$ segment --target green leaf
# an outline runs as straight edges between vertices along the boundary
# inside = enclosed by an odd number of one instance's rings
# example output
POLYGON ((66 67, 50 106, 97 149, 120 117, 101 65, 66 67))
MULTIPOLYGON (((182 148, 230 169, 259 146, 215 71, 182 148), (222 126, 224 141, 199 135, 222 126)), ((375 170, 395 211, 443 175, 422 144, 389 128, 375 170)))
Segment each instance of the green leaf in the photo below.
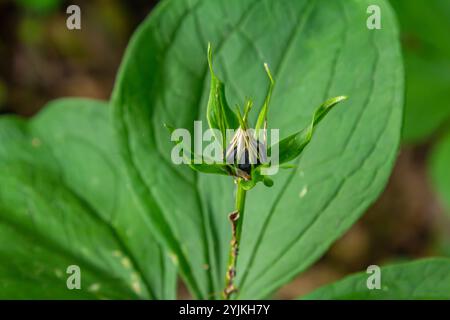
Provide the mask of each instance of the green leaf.
POLYGON ((0 299, 69 299, 116 298, 121 299, 144 298, 174 298, 176 274, 173 267, 152 237, 146 222, 145 214, 132 196, 126 181, 120 156, 115 147, 107 103, 80 99, 65 99, 50 103, 39 115, 29 121, 10 116, 0 118, 0 173, 2 180, 0 189, 0 299), (81 270, 81 290, 68 290, 66 284, 67 277, 66 270, 70 265, 78 265, 81 270))
MULTIPOLYGON (((219 298, 224 288, 224 278, 231 234, 228 215, 233 209, 234 180, 224 176, 198 174, 186 166, 175 166, 170 159, 172 145, 162 124, 168 122, 192 132, 194 120, 203 120, 203 129, 207 128, 206 113, 209 91, 208 60, 202 57, 209 41, 215 45, 215 68, 223 77, 230 105, 237 104, 252 96, 255 105, 263 105, 268 81, 262 66, 266 61, 271 67, 276 84, 273 89, 268 117, 270 128, 279 129, 281 139, 309 125, 316 106, 330 97, 346 94, 351 97, 342 108, 336 108, 317 129, 313 140, 304 151, 294 170, 281 170, 271 178, 274 182, 272 189, 259 184, 248 193, 237 268, 236 284, 240 291, 238 297, 255 299, 266 297, 319 259, 329 246, 347 230, 377 198, 387 182, 398 150, 403 107, 403 70, 395 17, 387 2, 378 0, 339 1, 199 0, 174 1, 169 0, 161 3, 143 23, 133 37, 124 57, 113 93, 115 125, 132 185, 144 208, 149 211, 155 236, 178 258, 180 274, 196 298, 219 298), (379 4, 383 13, 383 29, 367 30, 365 12, 370 4, 379 4)), ((257 114, 250 113, 250 120, 256 121, 257 114)))
POLYGON ((218 129, 221 133, 222 137, 222 147, 226 149, 226 129, 236 129, 238 125, 236 116, 229 107, 226 98, 224 85, 215 74, 213 69, 211 44, 208 43, 208 63, 210 71, 211 80, 210 87, 210 92, 207 109, 207 117, 209 125, 211 129, 218 129))
POLYGON ((442 127, 450 124, 450 103, 448 98, 450 90, 450 43, 448 39, 448 30, 450 30, 450 2, 446 0, 420 0, 412 2, 408 0, 392 0, 391 2, 398 16, 401 28, 406 79, 405 116, 403 131, 403 139, 409 143, 417 143, 422 142, 442 127))
POLYGON ((437 145, 433 148, 430 159, 429 164, 429 169, 432 182, 440 197, 445 207, 447 212, 450 213, 450 132, 440 140, 437 145))
POLYGON ((381 282, 381 289, 375 289, 369 290, 367 286, 368 278, 375 274, 363 272, 349 276, 332 284, 322 287, 310 294, 306 295, 303 299, 316 299, 320 300, 339 299, 381 300, 384 299, 407 300, 430 299, 450 299, 450 259, 440 258, 430 258, 411 262, 398 264, 380 268, 381 282))
MULTIPOLYGON (((315 111, 310 124, 304 129, 284 139, 279 142, 277 147, 279 151, 279 164, 283 164, 287 162, 291 161, 298 157, 304 149, 310 142, 313 136, 314 130, 319 123, 333 107, 343 100, 348 98, 344 96, 339 96, 334 98, 331 98, 326 101, 315 111)), ((269 148, 269 155, 271 152, 271 148, 269 148)))

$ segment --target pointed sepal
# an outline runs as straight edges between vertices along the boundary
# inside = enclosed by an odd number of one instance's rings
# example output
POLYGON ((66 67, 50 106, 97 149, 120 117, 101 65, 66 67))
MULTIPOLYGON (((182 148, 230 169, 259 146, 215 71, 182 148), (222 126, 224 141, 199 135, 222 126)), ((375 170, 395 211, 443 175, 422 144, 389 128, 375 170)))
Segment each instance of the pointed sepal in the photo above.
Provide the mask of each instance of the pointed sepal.
MULTIPOLYGON (((339 96, 327 100, 322 104, 317 109, 314 114, 310 124, 305 128, 297 133, 293 134, 282 140, 278 143, 279 157, 278 163, 281 164, 288 162, 298 157, 309 143, 310 142, 315 129, 320 122, 334 106, 348 98, 345 96, 339 96)), ((270 148, 269 151, 270 154, 270 148)))
POLYGON ((267 118, 268 110, 272 94, 273 88, 275 84, 275 82, 272 76, 271 72, 267 63, 265 63, 264 66, 266 72, 269 79, 269 87, 268 87, 265 100, 258 116, 257 121, 255 127, 255 134, 258 138, 259 131, 261 128, 266 129, 267 127, 267 118))
POLYGON ((238 126, 238 120, 234 112, 230 109, 226 100, 224 84, 221 81, 214 73, 212 61, 212 52, 211 45, 208 43, 208 63, 211 76, 210 91, 207 109, 207 120, 210 128, 219 130, 222 136, 223 137, 215 137, 222 143, 222 147, 225 148, 226 144, 226 129, 236 129, 238 126))

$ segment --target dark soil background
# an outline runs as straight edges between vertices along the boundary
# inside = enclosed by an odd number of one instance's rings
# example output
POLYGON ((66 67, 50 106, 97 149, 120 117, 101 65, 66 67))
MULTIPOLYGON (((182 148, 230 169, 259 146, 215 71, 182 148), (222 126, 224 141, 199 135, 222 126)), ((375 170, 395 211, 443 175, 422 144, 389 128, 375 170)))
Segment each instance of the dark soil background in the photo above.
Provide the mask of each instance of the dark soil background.
MULTIPOLYGON (((76 2, 82 9, 82 30, 69 31, 65 26, 66 20, 65 8, 73 2, 53 0, 35 1, 0 1, 0 114, 13 113, 28 117, 36 113, 49 101, 58 97, 75 96, 109 99, 117 69, 127 42, 135 28, 151 10, 157 1, 142 0, 124 1, 111 0, 83 1, 76 2)), ((338 279, 349 273, 365 270, 371 264, 379 265, 400 260, 437 255, 450 255, 450 225, 430 185, 426 167, 430 147, 434 141, 429 141, 421 145, 402 147, 395 168, 385 192, 360 220, 338 241, 330 248, 326 255, 311 268, 278 292, 276 298, 290 299, 309 292, 319 286, 338 279)), ((186 290, 180 287, 180 298, 188 298, 186 290)))

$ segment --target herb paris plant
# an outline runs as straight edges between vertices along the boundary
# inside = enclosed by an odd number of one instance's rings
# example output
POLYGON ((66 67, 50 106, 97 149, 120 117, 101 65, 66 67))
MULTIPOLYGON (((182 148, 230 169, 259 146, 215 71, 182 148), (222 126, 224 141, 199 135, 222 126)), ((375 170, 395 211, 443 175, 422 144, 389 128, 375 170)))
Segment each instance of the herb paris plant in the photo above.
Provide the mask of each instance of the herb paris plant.
MULTIPOLYGON (((136 32, 130 42, 117 77, 111 104, 114 110, 114 125, 134 195, 146 212, 151 231, 173 258, 182 277, 193 297, 201 299, 220 298, 225 285, 230 239, 229 225, 224 222, 224 214, 233 211, 233 185, 227 175, 201 174, 184 166, 174 166, 171 157, 172 145, 162 124, 166 121, 178 128, 192 129, 193 122, 200 119, 205 126, 210 89, 209 65, 203 55, 209 41, 214 44, 215 70, 227 86, 227 98, 231 101, 244 101, 247 95, 255 98, 255 106, 262 106, 268 81, 262 66, 265 61, 269 62, 276 85, 272 91, 269 124, 273 128, 283 128, 282 139, 309 125, 316 106, 329 97, 345 93, 351 97, 342 108, 337 108, 327 116, 326 125, 317 126, 313 141, 296 161, 293 170, 281 170, 270 178, 275 182, 271 189, 260 183, 247 192, 245 213, 235 283, 240 292, 235 297, 241 299, 266 298, 318 260, 336 240, 344 234, 376 199, 384 188, 397 155, 402 118, 403 90, 403 70, 395 18, 387 1, 374 1, 383 11, 383 29, 374 31, 366 28, 366 10, 373 0, 343 1, 285 0, 169 1, 161 3, 136 32)), ((257 112, 249 112, 249 123, 256 123, 257 112)))
MULTIPOLYGON (((194 154, 183 148, 183 152, 188 152, 188 163, 191 168, 202 173, 217 174, 227 174, 233 177, 236 185, 235 210, 228 215, 232 226, 232 236, 226 278, 226 286, 223 293, 225 299, 229 298, 231 294, 237 291, 234 281, 243 222, 246 192, 254 187, 260 181, 270 188, 274 182, 269 178, 264 169, 271 165, 280 166, 298 157, 311 140, 315 128, 332 108, 348 97, 342 96, 328 99, 317 108, 308 126, 302 130, 287 137, 275 145, 277 151, 275 163, 268 162, 267 155, 272 156, 272 148, 267 149, 267 129, 268 123, 267 119, 270 101, 275 82, 267 63, 263 64, 270 82, 267 90, 266 97, 260 111, 253 129, 250 129, 248 121, 249 113, 253 104, 252 100, 246 99, 243 115, 238 105, 234 113, 230 108, 225 95, 225 87, 221 80, 215 74, 213 69, 211 44, 208 44, 208 64, 211 76, 209 100, 207 106, 207 120, 211 130, 217 130, 216 140, 221 144, 219 149, 226 162, 213 163, 209 161, 204 163, 203 155, 194 154), (229 129, 236 130, 230 142, 226 138, 229 129)), ((170 131, 174 131, 172 126, 167 126, 170 131)))
MULTIPOLYGON (((227 86, 229 101, 244 101, 243 91, 258 97, 267 80, 260 67, 263 61, 270 61, 277 84, 272 93, 271 126, 291 133, 304 126, 310 127, 315 104, 344 91, 352 97, 343 108, 336 108, 316 131, 314 139, 292 170, 284 170, 269 178, 275 182, 271 190, 258 183, 246 196, 246 215, 234 284, 240 289, 236 298, 251 299, 266 298, 319 259, 334 241, 346 231, 378 196, 384 187, 397 154, 402 116, 403 92, 403 71, 395 19, 387 2, 382 0, 338 0, 334 1, 286 0, 203 0, 177 1, 167 0, 161 2, 133 36, 118 75, 111 103, 115 121, 110 121, 108 103, 88 100, 67 99, 54 102, 31 121, 2 115, 0 124, 0 299, 96 299, 175 299, 176 272, 173 261, 193 297, 203 299, 219 298, 224 288, 230 236, 223 214, 232 211, 232 184, 227 176, 200 175, 184 166, 174 166, 167 157, 172 146, 161 123, 167 119, 178 127, 187 127, 195 120, 205 120, 209 81, 206 59, 201 58, 208 39, 217 44, 215 56, 220 62, 217 67, 227 86), (383 29, 374 31, 364 29, 366 8, 375 2, 383 11, 383 29), (67 291, 64 271, 70 263, 82 269, 82 289, 67 291), (273 112, 279 105, 283 112, 273 112)), ((397 299, 450 298, 450 259, 425 259, 382 269, 382 290, 367 291, 366 273, 358 274, 322 288, 306 297, 322 299, 397 299)), ((448 143, 444 143, 436 159, 436 176, 445 168, 448 143)), ((239 196, 237 207, 243 209, 244 197, 239 196)), ((295 134, 294 145, 301 140, 302 134, 295 134)))

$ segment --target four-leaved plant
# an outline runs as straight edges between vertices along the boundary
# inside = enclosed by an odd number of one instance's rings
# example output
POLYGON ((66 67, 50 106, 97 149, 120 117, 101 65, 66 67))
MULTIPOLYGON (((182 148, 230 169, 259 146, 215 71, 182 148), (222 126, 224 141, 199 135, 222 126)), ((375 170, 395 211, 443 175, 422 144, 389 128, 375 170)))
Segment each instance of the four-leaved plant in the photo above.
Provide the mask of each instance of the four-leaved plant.
MULTIPOLYGON (((225 87, 223 83, 216 75, 213 70, 211 45, 208 44, 208 62, 211 75, 210 93, 207 108, 207 118, 209 127, 215 134, 216 143, 220 144, 221 156, 219 161, 183 149, 183 156, 187 159, 186 163, 193 169, 202 173, 217 174, 232 176, 236 185, 235 210, 228 215, 232 226, 232 235, 226 279, 226 285, 223 293, 224 299, 229 299, 231 294, 237 291, 234 281, 239 247, 243 223, 246 192, 254 187, 258 182, 262 182, 270 188, 274 183, 268 176, 277 171, 269 170, 269 168, 290 168, 287 163, 298 157, 311 140, 315 127, 335 105, 348 98, 344 96, 338 96, 327 100, 316 109, 308 126, 269 147, 267 141, 268 115, 269 105, 275 83, 267 63, 263 64, 269 80, 269 84, 264 102, 259 112, 256 122, 252 128, 249 124, 248 116, 254 102, 249 98, 245 101, 243 113, 238 104, 234 111, 230 108, 225 95, 225 87), (227 138, 232 131, 231 140, 227 138)), ((174 128, 166 124, 169 131, 173 132, 174 128)))

